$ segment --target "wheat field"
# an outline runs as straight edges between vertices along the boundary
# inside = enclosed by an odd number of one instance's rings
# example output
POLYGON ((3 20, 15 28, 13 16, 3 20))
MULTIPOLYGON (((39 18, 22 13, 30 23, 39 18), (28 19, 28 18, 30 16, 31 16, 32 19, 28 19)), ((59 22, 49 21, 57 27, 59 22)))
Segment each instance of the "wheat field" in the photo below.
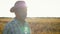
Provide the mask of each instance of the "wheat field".
MULTIPOLYGON (((29 18, 26 18, 26 20, 29 24, 31 29, 31 34, 60 34, 60 18, 57 18, 53 17, 55 18, 51 17, 37 17, 33 18, 35 17, 31 18, 27 17, 29 18)), ((0 34, 2 34, 4 26, 5 26, 7 22, 11 21, 13 18, 7 17, 0 17, 0 34)))

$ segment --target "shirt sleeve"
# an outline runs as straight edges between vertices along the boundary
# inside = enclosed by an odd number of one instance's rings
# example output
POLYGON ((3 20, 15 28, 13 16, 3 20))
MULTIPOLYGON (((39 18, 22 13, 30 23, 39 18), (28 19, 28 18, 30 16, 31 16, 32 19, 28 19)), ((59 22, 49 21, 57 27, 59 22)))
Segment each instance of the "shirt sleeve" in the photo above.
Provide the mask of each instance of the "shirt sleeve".
POLYGON ((10 27, 9 25, 6 25, 3 30, 3 34, 11 34, 10 27))

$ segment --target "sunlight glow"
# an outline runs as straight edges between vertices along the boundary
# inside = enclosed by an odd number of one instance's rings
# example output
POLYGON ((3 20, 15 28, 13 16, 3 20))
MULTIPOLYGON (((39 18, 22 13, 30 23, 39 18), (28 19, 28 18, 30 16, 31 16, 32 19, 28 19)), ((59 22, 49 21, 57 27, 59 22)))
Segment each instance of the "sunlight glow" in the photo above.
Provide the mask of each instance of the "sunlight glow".
MULTIPOLYGON (((26 2, 28 10, 27 13, 27 17, 60 17, 60 0, 23 0, 26 2)), ((14 4, 17 0, 1 0, 0 3, 1 4, 0 7, 1 11, 0 9, 0 17, 15 17, 14 13, 10 13, 10 9, 14 4)))
POLYGON ((29 1, 26 0, 28 7, 28 13, 27 17, 60 17, 59 13, 60 15, 60 1, 59 3, 60 0, 27 0, 29 1))

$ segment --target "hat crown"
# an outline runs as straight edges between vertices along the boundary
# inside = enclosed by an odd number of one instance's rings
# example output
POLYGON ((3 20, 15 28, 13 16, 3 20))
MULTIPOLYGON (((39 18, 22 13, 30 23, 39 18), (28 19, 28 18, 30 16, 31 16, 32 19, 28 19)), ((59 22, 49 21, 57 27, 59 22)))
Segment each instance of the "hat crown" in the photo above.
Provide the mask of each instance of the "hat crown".
POLYGON ((17 1, 14 6, 15 7, 25 7, 26 6, 25 1, 17 1))

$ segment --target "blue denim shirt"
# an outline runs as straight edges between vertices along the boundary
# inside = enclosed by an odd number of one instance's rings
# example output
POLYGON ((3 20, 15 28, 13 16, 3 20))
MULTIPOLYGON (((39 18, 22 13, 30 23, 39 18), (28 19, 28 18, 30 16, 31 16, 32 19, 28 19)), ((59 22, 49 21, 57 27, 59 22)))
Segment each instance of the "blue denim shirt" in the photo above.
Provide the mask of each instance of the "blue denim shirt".
POLYGON ((5 28, 4 26, 3 34, 30 34, 30 28, 27 22, 26 21, 24 25, 21 25, 21 22, 15 18, 14 20, 6 24, 5 28))

